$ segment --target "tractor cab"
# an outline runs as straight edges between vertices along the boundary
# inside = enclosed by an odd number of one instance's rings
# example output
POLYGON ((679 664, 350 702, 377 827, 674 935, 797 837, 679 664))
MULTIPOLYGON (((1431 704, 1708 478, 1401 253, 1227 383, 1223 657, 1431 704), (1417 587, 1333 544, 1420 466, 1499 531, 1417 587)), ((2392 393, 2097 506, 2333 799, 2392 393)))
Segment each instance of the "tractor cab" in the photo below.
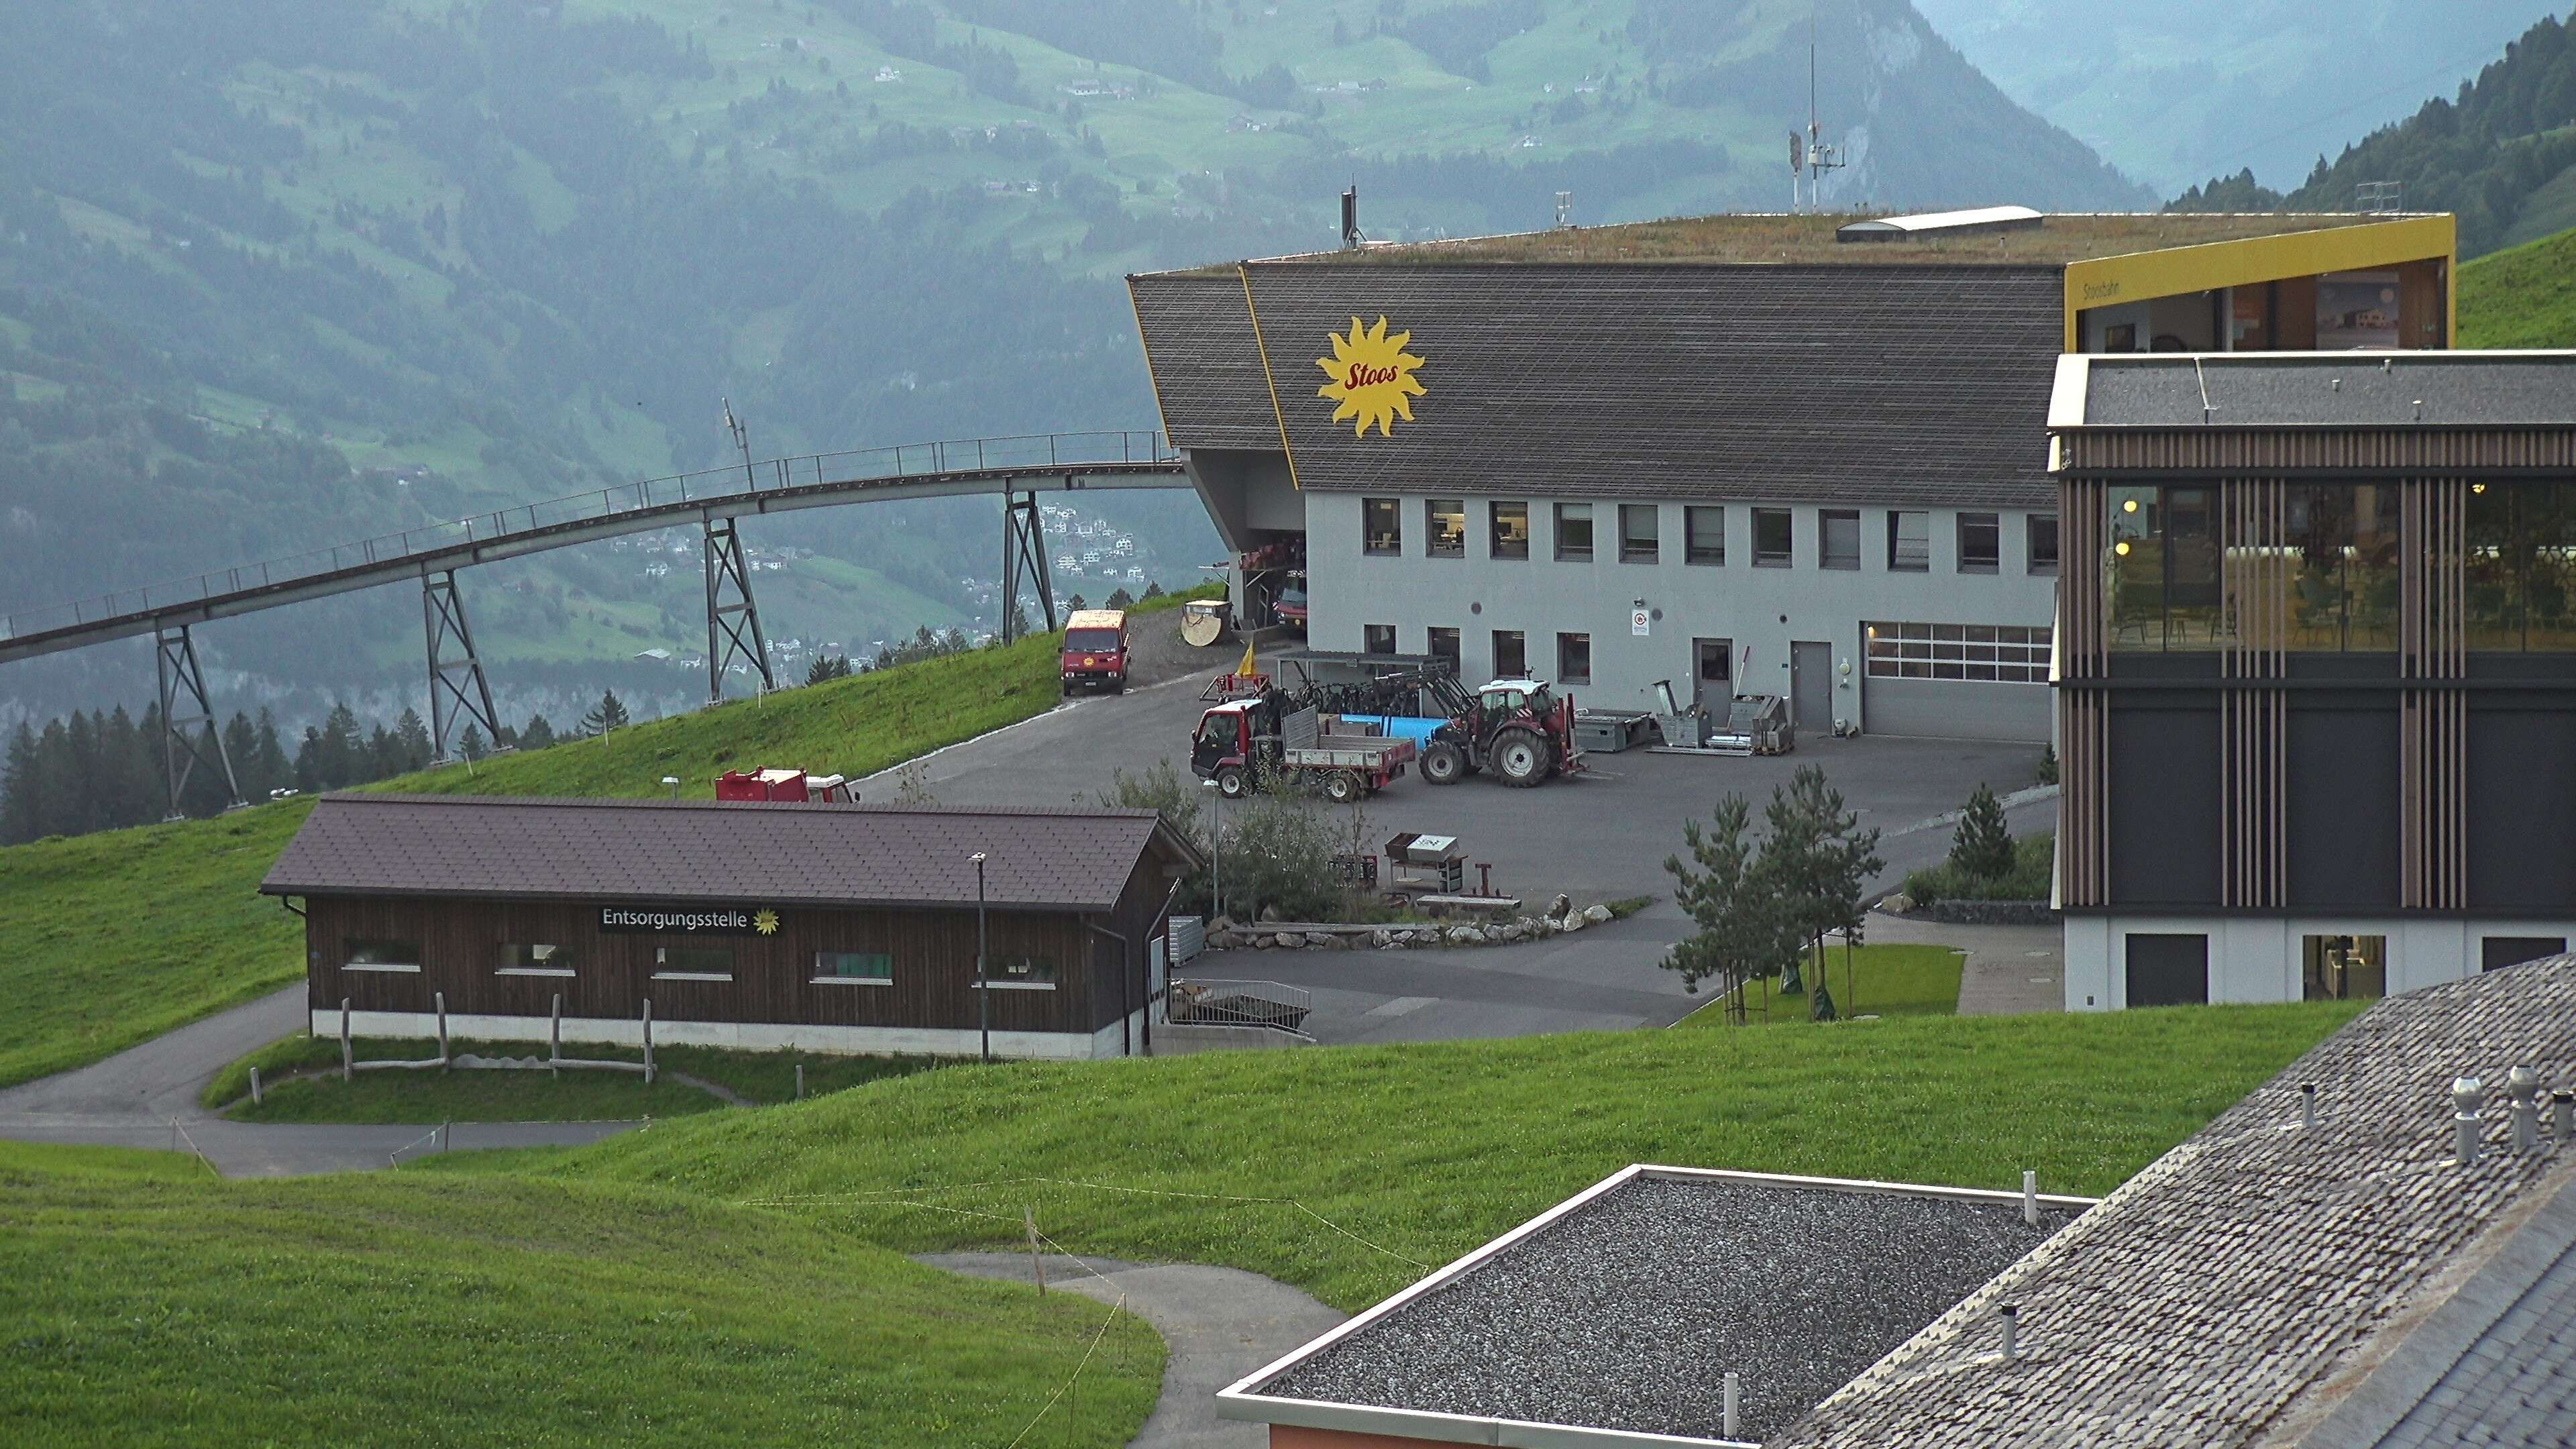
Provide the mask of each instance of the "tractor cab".
POLYGON ((1190 770, 1201 779, 1215 779, 1223 769, 1246 767, 1251 757, 1259 700, 1246 699, 1217 705, 1207 710, 1192 739, 1190 770))

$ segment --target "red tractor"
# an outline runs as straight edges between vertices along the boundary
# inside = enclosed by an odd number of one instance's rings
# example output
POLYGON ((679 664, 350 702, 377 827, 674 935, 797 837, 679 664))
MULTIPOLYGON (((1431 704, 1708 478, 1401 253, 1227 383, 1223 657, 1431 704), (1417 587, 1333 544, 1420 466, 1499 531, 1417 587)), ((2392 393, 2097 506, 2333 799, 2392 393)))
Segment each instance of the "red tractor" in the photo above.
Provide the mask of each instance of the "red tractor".
POLYGON ((1574 737, 1575 702, 1571 696, 1554 697, 1545 683, 1525 678, 1498 680, 1486 684, 1424 743, 1419 764, 1425 781, 1435 785, 1453 784, 1472 771, 1487 770, 1510 787, 1533 787, 1557 775, 1579 773, 1584 767, 1574 737))

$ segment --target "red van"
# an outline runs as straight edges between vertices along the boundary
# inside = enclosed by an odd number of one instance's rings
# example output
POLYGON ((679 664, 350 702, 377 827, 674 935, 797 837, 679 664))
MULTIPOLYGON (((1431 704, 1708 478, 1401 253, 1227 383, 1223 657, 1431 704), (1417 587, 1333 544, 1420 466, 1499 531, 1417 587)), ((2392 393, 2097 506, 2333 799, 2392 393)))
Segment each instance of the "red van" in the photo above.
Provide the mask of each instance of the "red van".
POLYGON ((1091 609, 1074 612, 1068 617, 1060 660, 1062 691, 1067 695, 1085 687, 1123 693, 1128 680, 1129 638, 1126 613, 1122 610, 1091 609))

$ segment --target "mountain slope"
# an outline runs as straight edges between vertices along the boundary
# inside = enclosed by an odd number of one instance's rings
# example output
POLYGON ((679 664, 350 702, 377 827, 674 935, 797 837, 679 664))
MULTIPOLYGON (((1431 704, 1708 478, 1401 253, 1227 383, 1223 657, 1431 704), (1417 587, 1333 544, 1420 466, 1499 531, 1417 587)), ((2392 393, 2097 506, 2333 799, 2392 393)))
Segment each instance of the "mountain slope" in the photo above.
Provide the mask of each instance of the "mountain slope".
POLYGON ((2459 267, 2456 303, 2460 346, 2480 348, 2576 348, 2576 229, 2470 261, 2459 267))

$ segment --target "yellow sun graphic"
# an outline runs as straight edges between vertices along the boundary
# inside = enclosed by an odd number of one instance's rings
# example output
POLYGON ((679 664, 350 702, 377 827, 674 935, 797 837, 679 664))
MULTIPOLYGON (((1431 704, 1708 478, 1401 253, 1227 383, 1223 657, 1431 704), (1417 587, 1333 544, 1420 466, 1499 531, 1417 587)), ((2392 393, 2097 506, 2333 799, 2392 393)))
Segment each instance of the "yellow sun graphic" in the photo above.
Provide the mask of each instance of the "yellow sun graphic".
POLYGON ((778 931, 780 924, 780 917, 774 910, 764 909, 755 912, 752 925, 757 934, 764 936, 774 935, 778 931))
POLYGON ((1382 315, 1373 328, 1365 328, 1357 316, 1352 317, 1350 335, 1328 334, 1334 357, 1317 359, 1317 364, 1329 379, 1317 394, 1338 403, 1331 422, 1355 419, 1355 437, 1363 437, 1374 422, 1382 437, 1390 435, 1392 419, 1414 420, 1409 400, 1426 392, 1414 374, 1425 359, 1406 352, 1410 331, 1388 335, 1388 320, 1382 315))

